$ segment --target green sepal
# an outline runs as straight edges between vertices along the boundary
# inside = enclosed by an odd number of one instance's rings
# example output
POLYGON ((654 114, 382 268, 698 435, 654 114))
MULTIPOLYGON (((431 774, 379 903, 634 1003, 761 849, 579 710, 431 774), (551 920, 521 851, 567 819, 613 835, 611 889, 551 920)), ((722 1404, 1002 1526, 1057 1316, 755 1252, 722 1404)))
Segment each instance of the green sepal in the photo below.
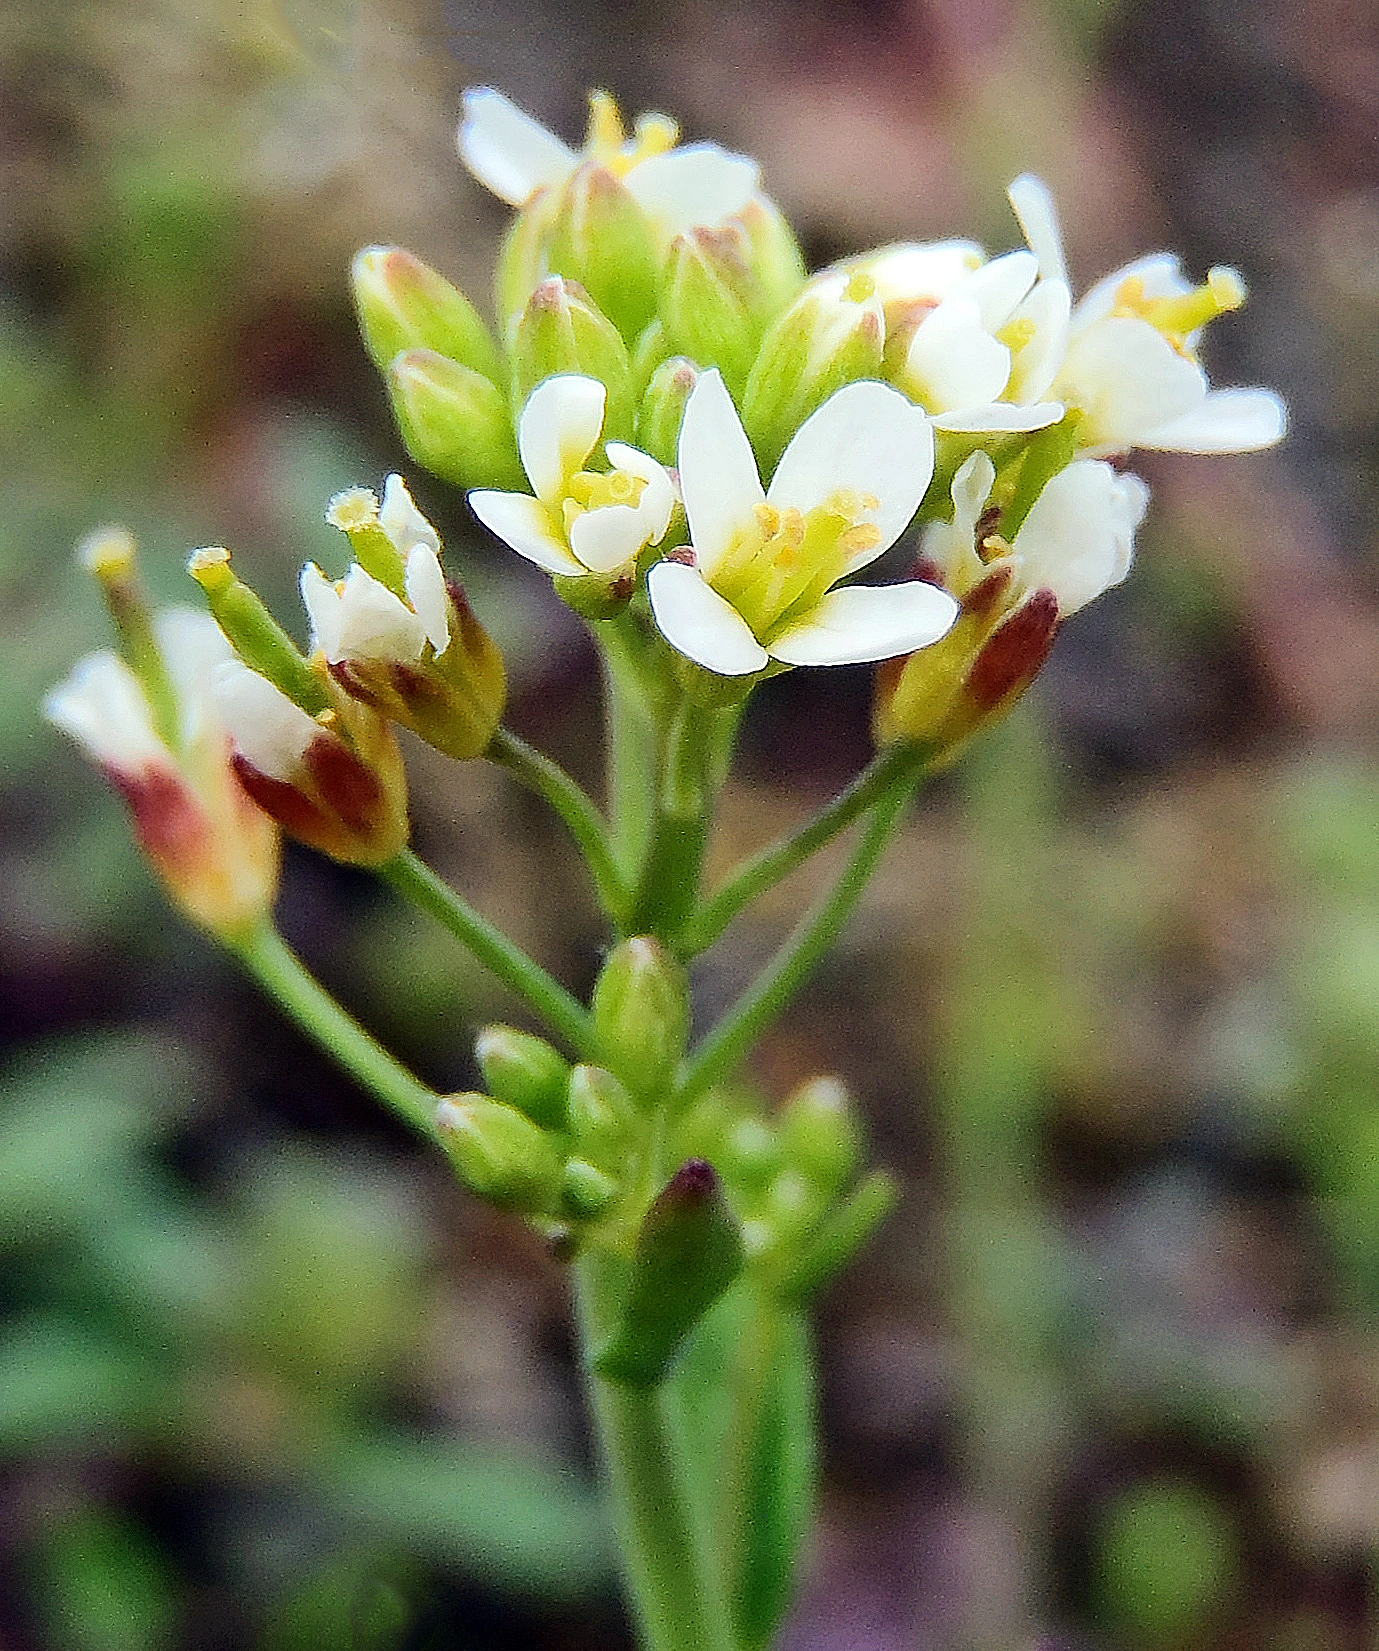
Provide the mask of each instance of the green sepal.
POLYGON ((476 1194, 499 1207, 531 1213, 548 1213, 554 1209, 563 1181, 563 1164, 551 1136, 520 1111, 484 1095, 471 1093, 446 1098, 436 1110, 439 1137, 463 1180, 476 1194))
POLYGON ((584 1159, 571 1158, 565 1167, 561 1198, 562 1209, 575 1220, 593 1220, 607 1212, 619 1197, 620 1188, 617 1181, 597 1166, 584 1159))
MULTIPOLYGON (((1048 482, 1073 461, 1077 450, 1077 429, 1081 416, 1075 409, 1056 423, 1034 434, 1026 445, 1018 465, 1010 498, 1002 510, 997 530, 1008 542, 1012 541, 1048 482)), ((999 478, 996 490, 996 502, 1000 502, 1003 478, 999 478)))
POLYGON ((635 409, 628 352, 618 331, 577 282, 553 275, 537 284, 516 326, 511 345, 511 390, 513 418, 518 420, 533 390, 547 378, 560 374, 580 374, 602 381, 607 393, 602 439, 631 440, 635 426, 635 409))
POLYGON ((734 399, 740 399, 765 326, 753 309, 753 278, 745 257, 745 236, 730 230, 693 229, 674 238, 661 275, 660 314, 673 348, 696 361, 720 369, 734 399))
POLYGON ((673 468, 678 465, 678 442, 686 405, 700 373, 695 364, 684 356, 676 356, 662 362, 653 373, 638 410, 637 446, 664 465, 673 468))
POLYGON ((626 608, 635 590, 635 583, 630 575, 611 580, 601 575, 567 575, 555 574, 552 580, 554 591, 570 608, 584 618, 593 621, 613 619, 626 608))
POLYGON ((380 371, 385 371, 397 355, 411 349, 426 349, 456 361, 495 382, 502 374, 498 351, 481 315, 462 291, 412 253, 398 247, 370 246, 357 253, 351 265, 351 285, 365 347, 380 371))
POLYGON ((410 350, 399 355, 388 365, 387 382, 400 432, 410 454, 433 474, 464 488, 526 489, 527 483, 519 458, 506 398, 491 380, 458 362, 428 350, 410 350))
POLYGON ((589 162, 578 169, 566 184, 550 233, 545 256, 550 272, 576 279, 626 340, 635 339, 656 313, 657 273, 656 250, 650 226, 635 198, 607 167, 589 162))
POLYGON ((843 1084, 834 1077, 817 1077, 799 1086, 786 1101, 779 1118, 779 1139, 785 1159, 807 1179, 823 1203, 836 1197, 857 1171, 864 1145, 862 1128, 843 1084))
POLYGON ((664 1381, 682 1344, 741 1271, 745 1256, 739 1227, 725 1200, 717 1173, 705 1160, 691 1159, 681 1166, 650 1207, 642 1223, 616 1327, 593 1359, 593 1369, 605 1379, 648 1388, 664 1381))
POLYGON ((545 1040, 509 1026, 498 1024, 482 1027, 475 1040, 475 1054, 489 1091, 496 1099, 516 1108, 542 1127, 558 1129, 565 1128, 566 1096, 571 1069, 568 1062, 545 1040))
POLYGON ((690 1012, 688 984, 684 971, 661 943, 651 936, 637 936, 621 943, 610 955, 595 987, 591 1005, 593 1032, 605 1064, 637 1096, 657 1096, 667 1091, 688 1040, 690 1012))
POLYGON ((621 1156, 632 1133, 636 1119, 635 1104, 622 1082, 604 1068, 579 1064, 570 1074, 567 1093, 566 1114, 568 1129, 585 1155, 601 1167, 614 1162, 621 1156))

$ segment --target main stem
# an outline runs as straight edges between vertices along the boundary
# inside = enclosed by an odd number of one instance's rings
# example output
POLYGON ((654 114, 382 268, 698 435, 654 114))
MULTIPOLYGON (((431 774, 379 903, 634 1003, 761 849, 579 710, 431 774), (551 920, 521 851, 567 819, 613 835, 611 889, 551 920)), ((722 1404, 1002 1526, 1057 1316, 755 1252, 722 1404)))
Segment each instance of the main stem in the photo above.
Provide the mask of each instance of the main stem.
MULTIPOLYGON (((644 1651, 736 1651, 729 1606, 713 1546, 688 1488, 683 1445, 664 1387, 638 1388, 606 1380, 589 1371, 589 1391, 616 1517, 625 1572, 644 1651)), ((578 1311, 586 1362, 616 1315, 619 1275, 615 1259, 586 1253, 575 1264, 578 1311)))
POLYGON ((429 1138, 435 1139, 435 1111, 439 1097, 390 1055, 314 978, 275 928, 266 923, 245 937, 228 942, 237 959, 298 1026, 331 1054, 361 1084, 395 1112, 405 1122, 429 1138))

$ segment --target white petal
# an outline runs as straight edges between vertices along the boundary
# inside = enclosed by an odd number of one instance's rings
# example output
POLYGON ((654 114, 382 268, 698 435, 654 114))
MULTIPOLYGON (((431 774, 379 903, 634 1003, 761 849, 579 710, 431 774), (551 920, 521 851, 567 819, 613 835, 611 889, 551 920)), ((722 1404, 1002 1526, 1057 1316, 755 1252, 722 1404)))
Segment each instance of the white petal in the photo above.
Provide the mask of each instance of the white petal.
POLYGON ((196 743, 216 721, 211 700, 211 677, 216 666, 233 656, 233 649, 217 623, 207 612, 183 606, 159 610, 152 619, 156 641, 178 700, 181 737, 187 746, 196 743))
POLYGON ((1151 298, 1178 296, 1191 290, 1191 284, 1182 276, 1179 256, 1171 253, 1158 253, 1144 256, 1121 267, 1099 281, 1080 300, 1072 316, 1072 329, 1075 334, 1081 332, 1094 322, 1110 314, 1115 305, 1120 288, 1127 279, 1137 279, 1143 283, 1144 296, 1151 298))
POLYGON ((571 548, 579 562, 591 572, 612 575, 628 568, 648 541, 646 524, 638 509, 625 505, 611 505, 588 510, 576 519, 570 529, 571 548))
MULTIPOLYGON (((368 660, 414 660, 420 656, 427 636, 419 616, 400 598, 358 564, 352 565, 340 588, 336 617, 338 629, 333 648, 324 649, 331 664, 343 659, 368 660)), ((306 571, 302 577, 305 597, 306 571)), ((310 563, 307 571, 316 571, 310 563)))
POLYGON ((561 374, 542 381, 531 394, 518 420, 518 442, 520 457, 537 497, 548 505, 561 500, 568 478, 581 468, 598 441, 603 422, 607 391, 599 380, 577 374, 561 374))
POLYGON ((787 629, 772 640, 768 651, 777 659, 794 665, 830 665, 878 661, 927 646, 945 635, 958 614, 958 606, 953 597, 933 584, 914 581, 883 587, 845 587, 828 592, 806 620, 787 629))
POLYGON ((676 502, 675 486, 669 474, 659 462, 639 450, 621 443, 608 443, 606 450, 610 463, 615 467, 643 480, 647 483, 636 510, 646 525, 645 543, 659 543, 667 531, 676 502))
POLYGON ((953 240, 939 243, 903 243, 881 249, 875 253, 846 261, 841 267, 846 271, 861 271, 871 275, 883 302, 931 299, 941 301, 982 263, 984 254, 980 246, 972 241, 953 240))
POLYGON ((400 555, 406 560, 414 546, 423 545, 439 556, 441 548, 439 535, 416 506, 402 477, 394 472, 386 478, 382 505, 379 514, 379 524, 400 555))
POLYGON ((711 143, 685 145, 651 157, 633 166, 623 180, 627 189, 668 240, 695 227, 717 228, 742 211, 757 192, 760 179, 758 163, 746 156, 729 152, 711 143))
POLYGON ((48 720, 76 741, 94 762, 135 778, 153 767, 172 768, 171 753, 153 729, 151 713, 142 688, 130 667, 115 653, 105 650, 82 658, 64 681, 46 696, 42 709, 48 720))
POLYGON ((1008 196, 1029 246, 1038 259, 1040 273, 1045 280, 1062 280, 1066 285, 1068 277, 1057 213, 1052 194, 1041 180, 1031 174, 1023 174, 1009 186, 1008 196))
POLYGON ((995 401, 1005 388, 1010 373, 1011 352, 982 326, 977 304, 957 293, 940 304, 920 325, 911 341, 905 368, 906 385, 931 412, 942 412, 995 401))
POLYGON ((1039 266, 1033 252, 1016 251, 994 259, 972 272, 954 291, 976 303, 982 326, 993 333, 1003 326, 1034 285, 1039 266))
POLYGON ((720 675, 741 676, 757 671, 769 664, 768 656, 738 611, 706 583, 697 568, 664 560, 651 569, 648 579, 648 594, 657 625, 671 645, 704 667, 720 675))
POLYGON ((954 525, 964 531, 970 540, 994 485, 996 473, 994 463, 985 452, 979 450, 968 457, 955 474, 951 489, 954 506, 954 525))
POLYGON ((465 92, 463 118, 456 137, 459 153, 466 166, 479 181, 510 205, 521 207, 540 186, 561 184, 577 167, 579 156, 559 139, 493 88, 476 88, 465 92))
POLYGON ((753 452, 732 399, 717 368, 700 375, 688 399, 680 432, 678 453, 680 485, 698 567, 706 580, 711 579, 739 532, 751 527, 753 508, 765 499, 753 452))
POLYGON ((1277 444, 1286 434, 1288 418, 1285 402, 1272 391, 1261 389, 1227 389, 1210 392, 1197 408, 1141 436, 1136 444, 1147 449, 1200 453, 1222 453, 1256 451, 1277 444))
POLYGON ((1056 423, 1064 416, 1066 409, 1060 402, 1042 402, 1028 407, 1011 402, 1001 401, 966 408, 950 413, 936 415, 933 420, 934 428, 945 432, 971 434, 982 433, 1018 433, 1034 431, 1056 423))
POLYGON ((1038 283, 1011 318, 1013 323, 1028 322, 1033 324, 1034 336, 1024 345, 1015 350, 1006 396, 1026 404, 1042 400, 1054 382, 1065 356, 1070 334, 1071 294, 1065 282, 1046 279, 1038 283))
POLYGON ((1131 563, 1134 533, 1147 508, 1148 490, 1138 477, 1118 474, 1106 463, 1081 459, 1055 475, 1045 487, 1018 532, 1012 547, 1026 588, 1053 590, 1062 614, 1071 614, 1125 577, 1131 563))
POLYGON ((443 571, 437 553, 426 544, 416 544, 408 555, 405 578, 407 597, 419 620, 436 656, 443 654, 450 641, 450 604, 443 571))
POLYGON ((213 694, 222 720, 242 755, 255 767, 271 778, 291 779, 306 749, 321 731, 318 724, 271 683, 235 658, 217 666, 213 679, 213 694))
POLYGON ((333 582, 327 579, 316 563, 308 562, 302 569, 299 582, 300 593, 310 621, 312 650, 322 652, 328 661, 334 662, 343 657, 342 642, 343 621, 342 616, 343 598, 333 582))
POLYGON ((1207 393, 1207 380, 1198 365, 1179 354, 1157 330, 1142 320, 1109 316, 1072 339, 1054 389, 1065 401, 1082 409, 1085 416, 1078 432, 1079 441, 1089 447, 1114 452, 1138 443, 1140 436, 1155 431, 1201 404, 1207 393))
POLYGON ((479 520, 513 549, 552 575, 582 575, 586 570, 553 530, 550 515, 540 501, 528 495, 478 489, 468 495, 468 502, 479 520))
POLYGON ((989 456, 979 449, 968 457, 955 473, 951 489, 954 510, 952 522, 931 522, 921 536, 921 554, 939 568, 944 583, 950 591, 964 593, 984 575, 984 566, 975 547, 976 524, 986 505, 995 481, 995 467, 989 456))
POLYGON ((933 433, 922 410, 893 387, 866 379, 843 387, 808 419, 791 440, 779 464, 767 496, 771 505, 809 512, 842 490, 876 497, 880 505, 870 517, 880 531, 880 543, 853 565, 860 566, 882 554, 899 536, 915 513, 932 476, 934 459, 933 433))

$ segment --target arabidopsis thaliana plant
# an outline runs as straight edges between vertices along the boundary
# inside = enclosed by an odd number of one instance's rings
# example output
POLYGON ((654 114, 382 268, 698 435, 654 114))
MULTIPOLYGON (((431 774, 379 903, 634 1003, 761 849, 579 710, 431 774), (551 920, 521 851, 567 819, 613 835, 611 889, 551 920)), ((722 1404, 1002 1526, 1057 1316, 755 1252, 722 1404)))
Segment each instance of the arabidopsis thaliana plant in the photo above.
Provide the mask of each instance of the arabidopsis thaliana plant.
POLYGON ((772 659, 794 666, 874 661, 926 646, 946 633, 958 609, 950 595, 918 581, 883 587, 832 587, 874 560, 894 543, 915 513, 933 471, 933 438, 925 415, 894 388, 868 380, 843 387, 803 424, 788 446, 765 492, 742 423, 718 372, 702 374, 689 399, 679 442, 679 474, 691 536, 693 563, 669 559, 652 567, 647 584, 655 621, 671 645, 710 671, 730 677, 762 671, 772 659))
POLYGON ((658 462, 632 447, 610 441, 605 449, 613 469, 606 474, 583 469, 599 441, 608 393, 600 381, 573 373, 545 379, 531 394, 519 420, 517 446, 534 495, 485 490, 470 492, 469 502, 478 518, 509 546, 554 576, 581 577, 596 575, 613 582, 631 575, 640 551, 664 538, 675 504, 675 489, 668 473, 658 462))

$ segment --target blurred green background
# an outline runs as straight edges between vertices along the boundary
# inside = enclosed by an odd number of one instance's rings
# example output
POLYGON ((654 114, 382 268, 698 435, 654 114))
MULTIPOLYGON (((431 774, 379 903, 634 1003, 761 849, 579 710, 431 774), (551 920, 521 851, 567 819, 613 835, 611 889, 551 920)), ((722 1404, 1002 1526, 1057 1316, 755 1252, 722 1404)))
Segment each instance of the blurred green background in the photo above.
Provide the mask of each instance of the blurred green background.
MULTIPOLYGON (((104 633, 70 547, 103 520, 136 528, 158 594, 187 598, 186 550, 222 541, 286 617, 300 560, 335 555, 323 500, 402 463, 380 387, 353 334, 344 271, 358 244, 400 241, 482 297, 502 214, 461 172, 451 142, 461 88, 491 82, 575 138, 589 84, 679 115, 687 132, 753 151, 816 263, 869 243, 977 232, 996 250, 1015 241, 1002 187, 1029 166, 1058 192, 1078 281, 1158 244, 1247 271, 1252 305, 1213 328, 1209 362, 1218 380, 1277 384, 1295 411, 1289 446, 1263 459, 1146 458, 1156 501, 1132 581, 1071 623, 1031 701, 927 796, 837 953, 759 1054, 753 1078, 769 1096, 824 1068, 847 1076, 907 1194, 901 1211, 824 1307, 825 1515, 786 1651, 1338 1651, 1379 1645, 1379 607, 1379 13, 1362 0, 672 0, 653 6, 594 0, 16 0, 0 14, 0 1002, 7 1039, 0 1116, 0 1646, 5 1651, 552 1651, 628 1645, 570 1357, 561 1272, 516 1225, 480 1210, 171 914, 131 846, 117 803, 36 715, 40 694, 104 633)), ((461 955, 351 873, 292 854, 283 925, 329 983, 434 1084, 468 1084, 472 1027, 515 1007, 461 955)), ((588 986, 602 940, 565 843, 539 811, 492 774, 411 750, 419 846, 571 985, 588 986)), ((453 491, 408 472, 512 664, 515 726, 596 783, 597 707, 590 649, 541 576, 478 538, 453 491)), ((722 862, 789 825, 866 760, 867 671, 797 673, 760 693, 716 852, 722 862)), ((709 1016, 780 936, 818 871, 797 877, 707 959, 697 989, 709 1016)))

